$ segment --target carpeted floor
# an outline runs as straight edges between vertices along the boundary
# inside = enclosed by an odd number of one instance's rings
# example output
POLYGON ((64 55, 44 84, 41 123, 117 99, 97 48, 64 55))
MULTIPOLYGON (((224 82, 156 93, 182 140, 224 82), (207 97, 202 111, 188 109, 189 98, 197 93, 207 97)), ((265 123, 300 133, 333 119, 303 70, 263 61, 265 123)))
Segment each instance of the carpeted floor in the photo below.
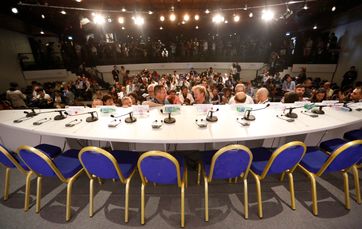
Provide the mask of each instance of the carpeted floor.
MULTIPOLYGON (((230 184, 225 181, 217 181, 209 186, 209 209, 210 218, 209 222, 204 222, 203 195, 203 184, 196 186, 196 172, 190 171, 190 187, 186 189, 185 212, 186 228, 317 228, 321 229, 344 228, 361 228, 362 218, 362 205, 358 205, 354 200, 355 195, 352 176, 350 174, 351 211, 344 208, 343 180, 341 174, 331 174, 317 180, 319 216, 315 217, 311 212, 310 182, 299 170, 295 174, 296 211, 291 210, 290 203, 289 186, 287 180, 281 183, 277 177, 269 177, 262 182, 262 192, 264 215, 263 219, 258 219, 255 186, 253 178, 249 175, 249 220, 244 220, 243 195, 243 187, 242 183, 230 184)), ((84 174, 75 183, 73 190, 72 212, 73 216, 70 222, 65 222, 65 212, 66 186, 55 179, 47 178, 43 180, 42 210, 39 215, 35 213, 35 201, 36 179, 31 180, 31 208, 27 213, 23 211, 25 176, 14 170, 11 175, 11 182, 10 195, 7 201, 0 200, 0 229, 15 228, 35 229, 48 228, 147 228, 179 228, 180 218, 180 193, 178 187, 168 186, 156 186, 150 185, 146 187, 146 223, 143 227, 140 223, 140 180, 137 172, 131 182, 130 193, 130 216, 129 223, 124 224, 124 186, 110 181, 105 181, 103 185, 95 184, 95 213, 92 219, 88 217, 88 201, 89 185, 88 179, 84 174)), ((4 167, 0 166, 0 183, 1 197, 4 185, 4 167)))

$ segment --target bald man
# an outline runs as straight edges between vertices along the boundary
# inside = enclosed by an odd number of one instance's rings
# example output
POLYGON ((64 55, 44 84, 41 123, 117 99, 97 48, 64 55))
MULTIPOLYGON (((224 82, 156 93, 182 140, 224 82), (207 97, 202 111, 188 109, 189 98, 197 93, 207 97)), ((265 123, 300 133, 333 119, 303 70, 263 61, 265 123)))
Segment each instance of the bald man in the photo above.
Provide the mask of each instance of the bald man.
POLYGON ((258 89, 255 95, 255 99, 257 104, 264 104, 269 102, 269 97, 268 99, 269 92, 267 88, 263 87, 258 89))
MULTIPOLYGON (((245 89, 246 91, 246 88, 244 84, 237 84, 235 87, 235 94, 239 93, 240 92, 244 92, 246 95, 246 99, 245 104, 254 104, 253 98, 248 95, 247 96, 245 89)), ((231 97, 229 101, 229 104, 234 104, 235 102, 235 96, 233 97, 231 97)))

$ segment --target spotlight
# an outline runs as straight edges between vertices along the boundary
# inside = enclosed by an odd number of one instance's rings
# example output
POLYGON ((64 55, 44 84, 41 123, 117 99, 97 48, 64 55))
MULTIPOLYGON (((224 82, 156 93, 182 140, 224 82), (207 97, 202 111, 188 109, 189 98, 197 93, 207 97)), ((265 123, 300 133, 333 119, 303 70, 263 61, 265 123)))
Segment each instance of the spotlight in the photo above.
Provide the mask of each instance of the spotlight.
POLYGON ((189 21, 190 17, 188 14, 185 14, 183 18, 183 19, 185 22, 189 21))
POLYGON ((317 25, 314 25, 313 30, 316 30, 318 28, 317 25))
POLYGON ((226 24, 229 22, 226 20, 223 22, 226 24))
POLYGON ((120 28, 123 30, 125 30, 125 27, 123 26, 120 28))
POLYGON ((98 24, 101 25, 105 23, 105 19, 103 15, 97 14, 96 14, 93 19, 94 24, 98 24))
POLYGON ((113 21, 111 20, 113 19, 109 18, 106 20, 110 23, 113 21))
POLYGON ((91 15, 94 16, 97 14, 94 12, 92 12, 91 15))
POLYGON ((66 11, 62 10, 60 13, 64 15, 66 15, 66 11))
POLYGON ((303 8, 304 10, 308 10, 309 6, 308 8, 307 4, 306 2, 303 8))
POLYGON ((68 40, 73 40, 73 37, 72 36, 68 36, 68 40))
POLYGON ((194 17, 194 18, 197 22, 200 18, 198 14, 197 13, 194 17))
POLYGON ((75 1, 80 3, 81 2, 83 1, 81 0, 75 0, 75 1))
POLYGON ((212 22, 215 22, 213 23, 218 24, 224 21, 224 17, 222 15, 218 14, 217 13, 214 17, 213 15, 212 22))
POLYGON ((336 10, 336 6, 333 6, 331 9, 332 13, 333 12, 336 10))
POLYGON ((120 17, 119 16, 118 21, 120 24, 124 24, 124 20, 125 22, 124 17, 120 17))
POLYGON ((183 21, 180 23, 184 24, 187 22, 183 21))
POLYGON ((240 16, 238 15, 234 15, 234 19, 233 17, 234 21, 234 22, 238 22, 240 20, 240 16))
POLYGON ((41 30, 40 33, 42 35, 44 35, 44 31, 41 30))
POLYGON ((148 11, 148 14, 151 15, 154 13, 152 11, 148 11))
POLYGON ((176 16, 173 12, 172 15, 171 13, 169 17, 170 21, 175 21, 176 20, 176 16))
POLYGON ((162 21, 162 23, 165 19, 165 17, 164 16, 160 16, 160 21, 162 21))
POLYGON ((12 13, 17 14, 18 13, 18 9, 14 7, 14 8, 11 9, 12 13))
POLYGON ((126 10, 123 6, 122 11, 122 12, 126 12, 126 10))
POLYGON ((265 21, 271 21, 274 17, 274 12, 270 10, 263 10, 262 13, 261 19, 265 21))
POLYGON ((244 11, 246 11, 248 10, 248 7, 246 3, 244 9, 243 7, 244 11))
POLYGON ((136 16, 134 19, 134 23, 139 26, 142 26, 144 23, 144 18, 140 16, 136 16))
POLYGON ((45 19, 45 15, 43 14, 41 14, 41 18, 44 19, 45 19))
POLYGON ((253 13, 251 11, 249 14, 249 18, 252 18, 253 17, 253 13))
POLYGON ((198 31, 199 27, 200 26, 195 26, 195 30, 196 28, 198 31))
POLYGON ((206 9, 205 12, 207 14, 211 13, 210 12, 209 9, 206 9))
POLYGON ((163 30, 163 27, 162 26, 158 29, 163 30))
POLYGON ((290 32, 288 32, 287 31, 286 36, 290 36, 290 32))

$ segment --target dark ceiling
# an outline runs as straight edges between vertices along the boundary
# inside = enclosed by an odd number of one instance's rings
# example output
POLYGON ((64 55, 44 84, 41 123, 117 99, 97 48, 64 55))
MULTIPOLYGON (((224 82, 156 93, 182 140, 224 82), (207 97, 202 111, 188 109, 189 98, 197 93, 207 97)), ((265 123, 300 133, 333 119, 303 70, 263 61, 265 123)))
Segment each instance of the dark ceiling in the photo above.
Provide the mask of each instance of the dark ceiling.
MULTIPOLYGON (((72 0, 50 0, 46 1, 26 0, 21 1, 11 0, 4 2, 1 8, 2 14, 9 15, 17 18, 40 29, 58 34, 73 35, 84 35, 101 29, 103 31, 121 31, 123 26, 126 31, 135 31, 140 30, 134 24, 131 17, 137 14, 141 14, 145 19, 145 23, 143 27, 154 33, 160 33, 160 27, 163 27, 162 33, 172 32, 181 29, 187 31, 195 32, 195 27, 198 26, 198 32, 203 31, 209 31, 216 27, 211 21, 214 14, 219 11, 229 23, 218 26, 220 27, 234 29, 244 26, 252 27, 261 22, 260 17, 262 9, 266 5, 275 12, 275 17, 279 19, 272 22, 272 23, 280 25, 287 31, 293 31, 306 29, 317 23, 321 25, 328 26, 335 17, 348 14, 351 9, 361 6, 362 0, 324 0, 290 1, 288 8, 294 12, 290 17, 282 19, 279 18, 287 11, 287 1, 282 0, 164 0, 83 0, 79 2, 72 0), (98 10, 104 10, 97 12, 112 20, 112 22, 107 22, 101 27, 92 23, 81 26, 79 21, 85 17, 92 20, 92 14, 98 10), (175 22, 171 22, 167 19, 173 7, 177 18, 175 22), (190 14, 190 21, 181 25, 182 18, 185 13, 190 14), (125 17, 125 24, 121 25, 117 22, 120 16, 125 17), (234 13, 240 16, 240 20, 237 24, 233 20, 234 13), (20 11, 16 14, 11 13, 11 7, 15 7, 20 11), (200 21, 195 21, 193 17, 197 13, 200 17, 200 21), (166 19, 163 23, 159 19, 162 14, 166 19), (308 10, 302 9, 307 1, 308 10), (67 13, 64 15, 59 12, 64 9, 67 13), (249 18, 250 11, 254 14, 253 18, 249 18), (210 14, 205 13, 206 8, 210 10, 210 14), (335 5, 336 9, 333 13, 331 9, 335 5), (122 12, 122 8, 126 8, 126 12, 122 12), (247 10, 243 9, 247 4, 247 10), (151 10, 153 14, 147 14, 151 10), (43 14, 45 18, 40 17, 43 14)), ((356 16, 349 18, 354 21, 356 16)))

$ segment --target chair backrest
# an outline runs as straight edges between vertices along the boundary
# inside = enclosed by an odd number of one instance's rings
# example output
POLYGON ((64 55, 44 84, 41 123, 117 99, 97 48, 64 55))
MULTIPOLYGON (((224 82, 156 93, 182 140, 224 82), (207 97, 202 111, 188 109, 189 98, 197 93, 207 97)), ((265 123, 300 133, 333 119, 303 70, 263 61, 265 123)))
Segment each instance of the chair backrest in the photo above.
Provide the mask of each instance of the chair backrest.
POLYGON ((15 164, 17 161, 6 147, 1 144, 0 145, 0 163, 1 163, 6 167, 11 168, 15 168, 16 166, 15 164))
POLYGON ((143 184, 145 184, 148 182, 153 182, 159 184, 178 184, 179 188, 181 185, 181 172, 180 165, 176 158, 168 153, 159 151, 148 151, 140 156, 137 164, 138 168, 143 184))
POLYGON ((112 154, 107 151, 97 147, 89 146, 82 149, 79 154, 79 159, 87 174, 90 179, 92 175, 100 178, 109 179, 119 179, 124 183, 124 177, 115 158, 112 154))
POLYGON ((20 146, 17 150, 18 153, 21 158, 25 163, 33 172, 39 176, 51 177, 56 176, 62 181, 65 182, 67 181, 59 170, 54 164, 52 160, 43 152, 40 150, 30 146, 28 146, 22 145, 24 146, 20 146))
POLYGON ((322 167, 318 172, 317 175, 321 175, 325 172, 342 171, 340 170, 347 169, 352 166, 358 162, 362 159, 362 140, 355 140, 347 143, 346 143, 338 148, 333 152, 322 167))
POLYGON ((215 153, 212 158, 211 162, 209 175, 208 180, 210 181, 213 179, 223 179, 239 177, 244 173, 244 177, 246 178, 253 158, 252 154, 249 148, 245 146, 241 145, 230 145, 222 148, 215 153))
POLYGON ((277 174, 282 173, 288 170, 293 171, 296 167, 303 157, 306 151, 306 145, 302 142, 298 141, 294 141, 285 144, 275 150, 271 156, 261 176, 263 179, 266 175, 271 174, 277 174))

